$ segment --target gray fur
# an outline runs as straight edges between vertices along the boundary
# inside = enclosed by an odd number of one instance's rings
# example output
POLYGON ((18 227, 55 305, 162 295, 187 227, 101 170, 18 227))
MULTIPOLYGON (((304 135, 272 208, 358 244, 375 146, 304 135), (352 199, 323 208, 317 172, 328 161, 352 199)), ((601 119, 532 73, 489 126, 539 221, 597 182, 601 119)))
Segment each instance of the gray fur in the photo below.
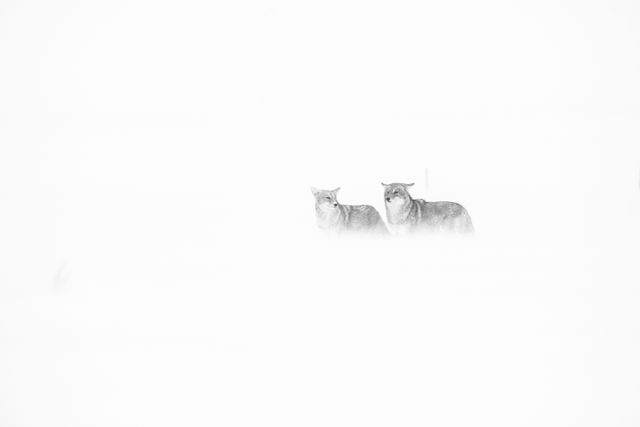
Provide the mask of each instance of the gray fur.
POLYGON ((473 233, 474 229, 470 216, 464 207, 458 203, 445 201, 429 202, 419 199, 413 199, 409 193, 408 188, 414 184, 395 183, 387 184, 382 183, 385 188, 384 199, 389 227, 397 233, 410 233, 422 231, 467 234, 473 233))
POLYGON ((323 230, 336 233, 352 232, 388 234, 388 231, 379 213, 373 206, 367 205, 342 205, 337 200, 337 193, 340 189, 330 190, 319 190, 312 187, 312 192, 316 201, 315 208, 318 227, 323 230))

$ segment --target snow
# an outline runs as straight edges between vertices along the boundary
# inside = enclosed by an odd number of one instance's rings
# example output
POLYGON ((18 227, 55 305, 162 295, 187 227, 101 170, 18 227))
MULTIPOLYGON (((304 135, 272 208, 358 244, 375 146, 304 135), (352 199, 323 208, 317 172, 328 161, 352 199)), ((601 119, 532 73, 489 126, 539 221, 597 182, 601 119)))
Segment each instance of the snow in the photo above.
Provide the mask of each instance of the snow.
POLYGON ((43 4, 35 1, 5 5, 0 15, 0 51, 9 66, 0 67, 0 357, 0 425, 9 427, 149 425, 292 426, 637 426, 640 419, 639 317, 640 151, 636 104, 639 95, 636 6, 592 1, 580 9, 566 2, 508 6, 497 3, 408 4, 388 9, 381 4, 217 2, 177 5, 136 2, 43 4), (322 237, 316 228, 310 186, 340 189, 341 203, 372 204, 384 215, 382 182, 416 182, 411 194, 420 199, 458 201, 468 209, 477 231, 474 239, 339 239, 322 237))

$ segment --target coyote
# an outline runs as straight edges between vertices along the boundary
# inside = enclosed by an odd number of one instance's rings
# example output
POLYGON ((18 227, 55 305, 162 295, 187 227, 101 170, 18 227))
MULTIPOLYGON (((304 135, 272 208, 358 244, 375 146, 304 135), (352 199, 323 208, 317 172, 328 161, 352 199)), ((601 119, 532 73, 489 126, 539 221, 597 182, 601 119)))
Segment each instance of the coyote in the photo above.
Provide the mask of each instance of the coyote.
POLYGON ((373 206, 365 205, 345 205, 338 203, 336 195, 340 188, 332 190, 321 190, 311 187, 311 189, 316 201, 315 205, 317 222, 319 228, 327 231, 336 233, 351 232, 362 232, 387 234, 388 231, 379 213, 373 206))
POLYGON ((473 233, 474 229, 470 216, 464 207, 457 203, 444 201, 428 202, 421 199, 413 199, 407 189, 415 184, 396 183, 388 184, 381 183, 385 187, 384 196, 387 218, 390 228, 397 234, 420 231, 443 232, 450 232, 462 234, 473 233))

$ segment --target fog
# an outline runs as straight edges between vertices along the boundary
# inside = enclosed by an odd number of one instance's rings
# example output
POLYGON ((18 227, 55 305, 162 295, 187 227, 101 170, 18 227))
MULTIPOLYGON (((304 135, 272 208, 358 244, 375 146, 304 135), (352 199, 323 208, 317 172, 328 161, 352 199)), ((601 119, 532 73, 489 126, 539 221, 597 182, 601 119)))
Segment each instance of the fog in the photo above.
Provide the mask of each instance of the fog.
POLYGON ((640 420, 639 270, 640 206, 639 5, 623 1, 400 3, 352 2, 79 2, 5 1, 0 7, 0 425, 5 426, 221 425, 336 426, 637 426, 640 420), (311 188, 342 188, 337 198, 344 204, 372 204, 385 217, 381 182, 416 182, 410 191, 415 198, 457 201, 468 209, 477 231, 472 239, 414 238, 357 239, 325 237, 317 231, 311 188))

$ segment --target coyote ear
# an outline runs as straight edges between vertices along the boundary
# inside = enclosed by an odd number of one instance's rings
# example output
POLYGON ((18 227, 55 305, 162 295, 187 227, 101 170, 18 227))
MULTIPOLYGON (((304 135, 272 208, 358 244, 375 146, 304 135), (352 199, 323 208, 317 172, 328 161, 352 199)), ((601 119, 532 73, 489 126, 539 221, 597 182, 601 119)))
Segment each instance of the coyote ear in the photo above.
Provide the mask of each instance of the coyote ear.
POLYGON ((414 185, 414 183, 409 183, 411 184, 406 184, 406 187, 410 187, 414 185))
POLYGON ((340 187, 335 188, 337 189, 331 190, 331 192, 335 194, 336 193, 340 190, 340 187))
POLYGON ((311 191, 313 195, 314 193, 314 195, 318 193, 319 190, 312 186, 311 187, 311 191))
POLYGON ((389 184, 386 184, 382 182, 381 181, 381 185, 385 187, 389 186, 387 185, 389 184))

